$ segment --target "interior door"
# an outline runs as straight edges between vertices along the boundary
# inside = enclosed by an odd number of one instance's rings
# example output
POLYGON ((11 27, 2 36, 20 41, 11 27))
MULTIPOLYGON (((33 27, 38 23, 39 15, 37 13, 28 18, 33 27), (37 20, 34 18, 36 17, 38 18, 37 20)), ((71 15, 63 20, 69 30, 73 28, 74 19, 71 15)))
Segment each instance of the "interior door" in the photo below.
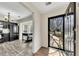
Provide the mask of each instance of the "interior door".
POLYGON ((68 56, 72 56, 75 55, 75 47, 76 33, 75 31, 76 27, 76 20, 75 16, 76 16, 75 14, 76 10, 75 9, 76 5, 75 7, 76 3, 75 2, 71 2, 73 3, 70 3, 67 9, 65 14, 64 27, 64 48, 65 52, 68 56))

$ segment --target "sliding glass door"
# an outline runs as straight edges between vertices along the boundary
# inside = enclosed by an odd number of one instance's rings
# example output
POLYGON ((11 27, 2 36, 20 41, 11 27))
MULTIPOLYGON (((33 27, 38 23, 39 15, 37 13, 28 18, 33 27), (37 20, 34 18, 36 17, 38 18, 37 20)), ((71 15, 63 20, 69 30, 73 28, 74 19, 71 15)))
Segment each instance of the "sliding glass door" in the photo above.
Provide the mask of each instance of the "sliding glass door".
POLYGON ((75 10, 75 6, 76 8, 75 4, 76 5, 73 1, 73 3, 70 3, 67 9, 65 14, 53 17, 48 18, 48 46, 50 47, 64 51, 64 53, 68 56, 74 56, 75 54, 75 49, 76 51, 75 47, 76 48, 75 44, 76 45, 75 41, 76 39, 76 31, 75 33, 76 25, 76 19, 75 15, 76 17, 75 10))
POLYGON ((60 49, 63 49, 63 22, 64 18, 61 14, 61 16, 50 18, 49 19, 49 23, 48 21, 49 25, 49 40, 50 38, 49 46, 52 47, 60 49))

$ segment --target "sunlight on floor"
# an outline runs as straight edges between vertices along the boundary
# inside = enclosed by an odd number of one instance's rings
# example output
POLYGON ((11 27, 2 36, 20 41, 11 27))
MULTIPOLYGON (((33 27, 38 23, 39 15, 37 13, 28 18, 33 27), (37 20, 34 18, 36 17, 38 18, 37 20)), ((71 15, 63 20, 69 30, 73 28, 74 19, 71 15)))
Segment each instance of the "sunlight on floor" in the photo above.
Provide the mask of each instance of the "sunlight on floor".
POLYGON ((63 52, 65 51, 57 50, 59 49, 49 48, 49 52, 48 56, 65 56, 67 55, 63 52))

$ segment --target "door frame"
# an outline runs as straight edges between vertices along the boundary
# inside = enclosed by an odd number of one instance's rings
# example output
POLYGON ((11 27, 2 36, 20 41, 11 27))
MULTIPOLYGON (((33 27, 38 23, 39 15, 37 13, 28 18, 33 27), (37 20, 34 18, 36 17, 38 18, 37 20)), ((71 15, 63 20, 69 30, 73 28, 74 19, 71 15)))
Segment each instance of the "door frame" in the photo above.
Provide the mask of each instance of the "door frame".
MULTIPOLYGON (((74 30, 76 30, 76 2, 72 2, 74 3, 74 30)), ((74 56, 76 56, 76 31, 74 31, 74 56)))

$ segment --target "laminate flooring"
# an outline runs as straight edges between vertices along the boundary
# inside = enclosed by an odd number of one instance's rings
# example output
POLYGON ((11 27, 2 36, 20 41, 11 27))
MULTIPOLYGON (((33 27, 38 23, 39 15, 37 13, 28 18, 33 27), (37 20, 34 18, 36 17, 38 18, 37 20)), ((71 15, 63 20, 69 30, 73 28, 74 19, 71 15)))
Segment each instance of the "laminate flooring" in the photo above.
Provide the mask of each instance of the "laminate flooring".
POLYGON ((38 50, 40 51, 38 51, 33 55, 36 56, 66 56, 65 52, 57 49, 51 48, 45 48, 43 47, 38 50))
POLYGON ((26 43, 20 43, 20 41, 19 40, 15 40, 15 41, 8 42, 0 43, 0 56, 32 56, 32 42, 26 43))

